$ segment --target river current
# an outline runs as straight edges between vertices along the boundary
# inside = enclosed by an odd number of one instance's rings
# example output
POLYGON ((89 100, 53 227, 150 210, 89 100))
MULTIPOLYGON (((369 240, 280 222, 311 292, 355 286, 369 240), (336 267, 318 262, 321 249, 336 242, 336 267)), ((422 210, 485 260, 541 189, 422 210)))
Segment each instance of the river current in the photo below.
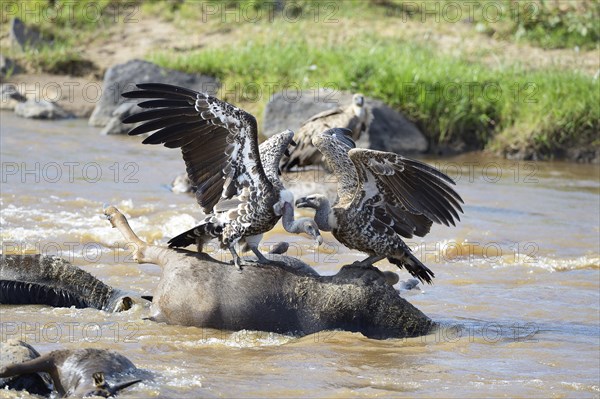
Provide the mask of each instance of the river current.
MULTIPOLYGON (((13 338, 26 340, 42 353, 59 348, 99 347, 121 351, 139 367, 151 372, 154 378, 124 391, 122 397, 196 398, 201 397, 555 397, 599 398, 600 394, 600 178, 598 165, 508 161, 477 153, 448 158, 424 158, 454 178, 465 202, 463 220, 455 227, 435 225, 424 239, 408 240, 416 255, 436 273, 435 284, 399 293, 443 327, 424 338, 373 340, 356 333, 329 331, 300 338, 254 331, 225 331, 160 324, 145 320, 148 310, 139 304, 127 312, 112 314, 92 309, 54 308, 43 306, 0 306, 0 342, 13 338)), ((83 120, 31 121, 6 112, 0 113, 2 178, 0 201, 2 252, 58 254, 112 286, 151 295, 160 275, 158 266, 132 263, 128 252, 115 247, 123 239, 101 215, 104 204, 115 205, 128 216, 131 226, 145 240, 159 245, 195 224, 201 213, 192 195, 170 193, 168 184, 185 169, 178 150, 142 145, 139 137, 101 136, 83 120)), ((263 238, 265 246, 283 240, 291 242, 290 254, 314 266, 321 274, 333 274, 343 265, 365 257, 338 244, 327 232, 324 245, 317 249, 308 237, 287 235, 280 224, 263 238)), ((314 171, 284 177, 297 196, 335 187, 323 174, 314 171)), ((403 281, 411 276, 382 260, 377 267, 399 272, 403 281)), ((23 397, 16 392, 0 391, 0 397, 23 397)))

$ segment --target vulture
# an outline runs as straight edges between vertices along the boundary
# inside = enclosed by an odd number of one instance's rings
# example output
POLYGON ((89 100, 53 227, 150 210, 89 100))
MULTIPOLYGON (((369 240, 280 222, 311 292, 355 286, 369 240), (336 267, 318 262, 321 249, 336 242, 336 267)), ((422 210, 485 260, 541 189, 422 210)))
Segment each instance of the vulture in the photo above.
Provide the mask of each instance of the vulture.
POLYGON ((423 237, 429 232, 433 222, 448 225, 460 220, 458 212, 463 212, 461 207, 462 199, 451 186, 455 184, 452 179, 438 170, 420 161, 409 159, 393 153, 357 148, 346 129, 332 128, 314 136, 312 142, 331 166, 338 180, 337 199, 332 205, 326 196, 318 194, 302 197, 295 202, 298 208, 312 208, 316 210, 314 218, 320 230, 331 231, 336 239, 347 247, 364 252, 370 256, 358 263, 367 266, 385 258, 400 268, 404 268, 411 274, 423 282, 431 283, 434 273, 415 257, 402 238, 423 237))
MULTIPOLYGON (((283 159, 281 166, 283 170, 288 171, 295 167, 301 167, 311 165, 322 165, 322 155, 312 143, 312 139, 326 129, 335 128, 347 128, 350 132, 350 137, 354 140, 358 140, 363 133, 367 132, 373 118, 371 110, 366 106, 363 94, 354 94, 352 100, 352 104, 344 109, 339 107, 324 111, 315 115, 303 123, 298 131, 296 140, 298 144, 290 153, 289 157, 283 159)), ((330 165, 324 164, 328 169, 330 169, 330 165)))
POLYGON ((272 137, 259 148, 256 119, 249 113, 215 97, 188 89, 171 85, 156 83, 136 84, 137 89, 123 94, 124 98, 148 99, 137 104, 147 110, 124 118, 123 123, 143 123, 131 130, 129 136, 155 132, 143 140, 143 144, 161 144, 169 148, 180 148, 186 165, 186 172, 192 184, 196 189, 196 199, 206 216, 198 226, 169 240, 169 247, 185 247, 196 243, 200 251, 202 244, 213 238, 218 238, 222 248, 227 248, 232 254, 234 263, 240 270, 243 263, 235 248, 239 244, 246 244, 257 257, 260 264, 270 262, 258 249, 262 234, 272 229, 282 216, 284 228, 289 232, 308 234, 320 243, 322 239, 314 221, 309 218, 294 220, 294 203, 292 193, 285 189, 279 178, 279 161, 293 141, 294 132, 287 130, 272 137))

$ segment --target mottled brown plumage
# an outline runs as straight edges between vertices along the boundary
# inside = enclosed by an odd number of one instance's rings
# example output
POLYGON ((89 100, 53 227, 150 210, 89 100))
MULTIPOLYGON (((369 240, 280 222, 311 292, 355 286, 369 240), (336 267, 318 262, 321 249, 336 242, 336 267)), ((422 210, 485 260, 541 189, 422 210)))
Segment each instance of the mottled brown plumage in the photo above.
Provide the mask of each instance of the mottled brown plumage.
POLYGON ((299 167, 322 164, 322 156, 320 152, 312 143, 312 139, 324 131, 331 128, 345 128, 350 131, 349 135, 353 140, 357 140, 368 130, 373 118, 370 108, 365 103, 364 95, 359 94, 354 94, 351 105, 345 108, 338 107, 324 111, 313 116, 302 124, 297 133, 296 140, 298 144, 291 152, 290 156, 283 159, 282 165, 282 169, 288 171, 295 167, 299 167))

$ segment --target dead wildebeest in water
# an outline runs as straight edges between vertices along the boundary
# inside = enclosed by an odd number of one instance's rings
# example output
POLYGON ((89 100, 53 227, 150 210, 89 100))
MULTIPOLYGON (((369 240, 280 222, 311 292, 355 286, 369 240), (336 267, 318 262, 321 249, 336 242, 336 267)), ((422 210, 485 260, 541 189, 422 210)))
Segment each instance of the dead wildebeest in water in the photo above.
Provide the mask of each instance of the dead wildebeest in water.
POLYGON ((16 340, 9 340, 0 347, 0 353, 4 367, 0 368, 0 382, 5 386, 12 389, 25 389, 32 393, 48 396, 52 391, 45 385, 51 380, 53 387, 61 397, 73 396, 82 397, 93 396, 112 397, 121 390, 141 381, 139 377, 143 377, 149 373, 138 370, 131 361, 117 352, 99 349, 56 350, 41 356, 34 348, 24 342, 16 340), (131 378, 124 379, 124 375, 131 378))
POLYGON ((161 266, 162 276, 153 296, 151 315, 154 320, 165 323, 236 331, 244 329, 299 335, 311 334, 322 330, 337 329, 361 333, 372 338, 412 337, 428 334, 436 324, 399 295, 397 291, 386 282, 386 276, 373 266, 363 267, 344 266, 338 274, 333 276, 319 276, 293 265, 301 261, 294 258, 272 254, 274 260, 283 262, 286 266, 269 264, 263 265, 255 264, 247 265, 241 271, 230 264, 218 261, 203 253, 149 245, 141 240, 131 229, 126 218, 113 206, 106 208, 105 213, 114 227, 118 228, 128 242, 136 245, 132 258, 139 263, 149 263, 161 266))
POLYGON ((56 256, 34 255, 6 255, 2 254, 0 260, 0 304, 10 304, 14 305, 37 304, 59 307, 94 308, 111 312, 117 312, 130 309, 135 302, 143 301, 140 296, 111 287, 105 284, 87 272, 73 265, 66 260, 56 256))

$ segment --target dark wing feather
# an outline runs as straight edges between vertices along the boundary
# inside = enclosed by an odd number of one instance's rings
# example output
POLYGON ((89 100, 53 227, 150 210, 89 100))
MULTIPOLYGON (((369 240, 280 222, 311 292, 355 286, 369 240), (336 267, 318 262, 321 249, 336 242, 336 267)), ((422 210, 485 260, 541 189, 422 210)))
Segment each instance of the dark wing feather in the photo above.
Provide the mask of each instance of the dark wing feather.
MULTIPOLYGON (((205 121, 198 122, 194 121, 195 122, 184 124, 186 123, 180 123, 163 128, 159 131, 149 136, 144 139, 143 144, 162 144, 173 141, 172 140, 180 135, 182 130, 188 131, 195 130, 200 130, 203 126, 209 123, 205 121)), ((183 147, 181 151, 184 151, 183 147)), ((187 151, 187 148, 184 150, 187 151)))
POLYGON ((127 118, 127 123, 134 123, 156 119, 166 120, 172 117, 174 118, 182 116, 187 116, 194 117, 198 114, 196 110, 187 106, 188 107, 176 106, 178 107, 158 108, 147 111, 137 113, 132 115, 127 118))
MULTIPOLYGON (((146 133, 150 132, 167 127, 179 125, 184 125, 182 124, 190 122, 192 123, 196 121, 195 117, 186 116, 184 117, 173 117, 158 119, 150 121, 138 126, 131 130, 128 134, 131 135, 137 135, 146 133)), ((124 123, 133 123, 128 117, 123 120, 124 123)))
POLYGON ((463 201, 450 185, 454 183, 452 179, 438 170, 424 163, 414 160, 408 159, 393 153, 362 149, 351 149, 349 155, 357 169, 362 190, 378 192, 383 195, 386 209, 395 222, 399 222, 403 227, 414 225, 414 234, 423 235, 428 232, 432 222, 448 225, 460 220, 458 213, 463 212, 460 205, 463 201))
POLYGON ((159 100, 150 100, 141 102, 137 104, 139 107, 144 108, 171 107, 187 107, 189 104, 189 102, 185 100, 176 100, 163 99, 159 100))
POLYGON ((165 84, 150 83, 137 85, 138 90, 122 94, 125 98, 151 99, 140 103, 140 107, 149 110, 127 117, 123 123, 144 122, 130 131, 129 135, 155 132, 144 140, 144 144, 161 144, 169 148, 181 148, 188 176, 193 186, 197 186, 196 198, 206 214, 210 212, 220 198, 230 198, 235 195, 245 186, 257 186, 270 187, 270 183, 266 176, 260 160, 257 139, 257 124, 254 117, 242 110, 212 96, 180 87, 165 84))
POLYGON ((395 225, 393 227, 396 232, 406 238, 410 238, 414 235, 422 237, 429 233, 431 227, 433 222, 425 216, 411 213, 406 211, 400 204, 390 202, 385 205, 385 212, 395 221, 395 225))

